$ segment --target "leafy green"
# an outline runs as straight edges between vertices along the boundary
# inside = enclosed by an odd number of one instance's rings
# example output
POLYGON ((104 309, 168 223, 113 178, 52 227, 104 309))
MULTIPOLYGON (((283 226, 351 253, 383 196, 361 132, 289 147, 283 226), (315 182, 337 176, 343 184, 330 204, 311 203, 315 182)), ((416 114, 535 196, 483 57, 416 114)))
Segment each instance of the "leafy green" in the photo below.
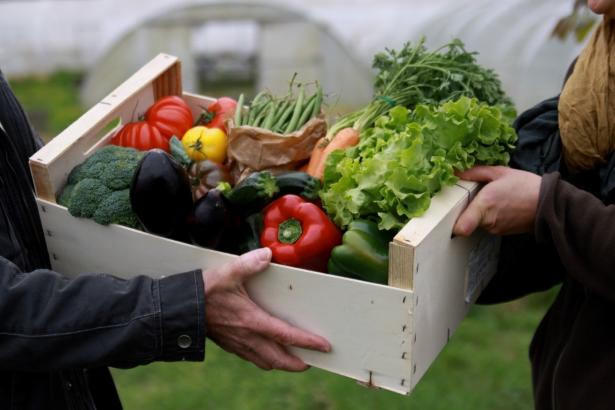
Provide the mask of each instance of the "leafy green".
POLYGON ((354 219, 365 218, 378 222, 379 228, 385 230, 401 228, 410 219, 420 215, 429 207, 431 199, 444 186, 454 184, 457 180, 454 171, 467 169, 476 164, 507 164, 517 136, 510 125, 510 118, 497 107, 493 107, 474 98, 462 97, 454 101, 449 101, 439 106, 417 105, 414 111, 398 106, 376 120, 374 128, 364 130, 360 143, 355 147, 345 150, 334 151, 327 159, 321 196, 324 208, 339 226, 345 227, 354 219))
POLYGON ((428 51, 424 45, 425 39, 421 38, 416 44, 406 43, 399 51, 388 49, 374 56, 373 67, 377 73, 374 86, 375 96, 371 103, 359 111, 351 113, 341 118, 330 128, 327 136, 329 140, 341 129, 351 126, 359 131, 374 125, 375 119, 384 114, 393 106, 400 105, 412 109, 418 104, 438 105, 449 100, 455 100, 463 96, 472 97, 489 104, 506 106, 505 110, 512 111, 512 103, 505 94, 498 76, 493 70, 482 67, 476 61, 476 53, 467 51, 462 41, 456 39, 433 51, 428 51))

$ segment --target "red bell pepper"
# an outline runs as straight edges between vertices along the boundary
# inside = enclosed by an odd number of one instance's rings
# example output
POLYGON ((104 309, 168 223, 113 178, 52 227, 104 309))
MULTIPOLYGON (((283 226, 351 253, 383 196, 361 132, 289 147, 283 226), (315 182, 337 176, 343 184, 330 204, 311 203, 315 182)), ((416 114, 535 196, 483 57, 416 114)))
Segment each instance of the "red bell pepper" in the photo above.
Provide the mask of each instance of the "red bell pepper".
POLYGON ((263 222, 264 228, 260 237, 261 245, 271 249, 273 262, 322 272, 326 272, 328 260, 333 248, 341 243, 342 233, 337 227, 318 206, 296 195, 289 194, 281 197, 269 204, 263 211, 264 218, 263 222))

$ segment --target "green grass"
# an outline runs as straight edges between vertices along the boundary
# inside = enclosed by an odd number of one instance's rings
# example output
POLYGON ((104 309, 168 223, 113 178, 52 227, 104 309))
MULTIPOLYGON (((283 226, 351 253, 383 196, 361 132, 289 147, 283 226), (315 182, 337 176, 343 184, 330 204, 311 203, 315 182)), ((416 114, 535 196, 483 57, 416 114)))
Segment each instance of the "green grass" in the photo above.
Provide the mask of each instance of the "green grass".
POLYGON ((82 76, 75 72, 61 71, 48 76, 42 76, 22 78, 12 78, 8 80, 10 84, 33 124, 44 140, 48 141, 77 119, 84 111, 78 101, 79 86, 82 76))
MULTIPOLYGON (((385 391, 369 390, 349 379, 316 369, 300 374, 276 372, 264 372, 208 342, 206 363, 158 363, 127 370, 112 370, 126 409, 177 410, 202 409, 265 409, 312 410, 341 409, 518 410, 532 408, 532 395, 527 351, 533 332, 555 293, 551 291, 506 304, 486 307, 475 306, 409 398, 385 391)), ((78 101, 78 87, 81 76, 77 73, 62 72, 46 77, 11 79, 11 85, 40 133, 48 139, 56 135, 84 111, 78 101)))

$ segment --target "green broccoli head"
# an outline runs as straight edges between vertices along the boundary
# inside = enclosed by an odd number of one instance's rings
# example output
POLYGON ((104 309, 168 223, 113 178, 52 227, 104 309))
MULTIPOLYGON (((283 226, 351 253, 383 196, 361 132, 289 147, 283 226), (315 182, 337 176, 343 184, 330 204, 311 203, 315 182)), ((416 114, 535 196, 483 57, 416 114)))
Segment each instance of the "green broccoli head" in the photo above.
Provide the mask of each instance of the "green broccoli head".
POLYGON ((118 190, 125 189, 129 187, 135 170, 140 160, 143 156, 142 152, 132 148, 121 147, 112 145, 107 145, 96 152, 80 165, 75 168, 73 177, 69 176, 69 183, 75 183, 82 179, 89 178, 99 179, 108 187, 113 190, 118 190))
POLYGON ((102 171, 99 178, 105 185, 114 191, 128 189, 130 185, 139 160, 134 158, 132 159, 120 159, 110 162, 102 171))
POLYGON ((70 199, 72 194, 72 192, 75 186, 74 184, 67 184, 61 193, 57 198, 57 203, 68 208, 70 203, 70 199))
POLYGON ((93 216, 94 221, 103 225, 114 224, 112 223, 128 226, 134 228, 141 228, 141 225, 131 207, 129 189, 123 189, 125 190, 115 191, 100 202, 93 216))
POLYGON ((69 174, 66 186, 57 198, 58 203, 68 207, 69 212, 74 216, 92 218, 97 222, 102 224, 117 223, 133 227, 139 227, 137 219, 130 207, 128 191, 135 171, 144 153, 135 149, 109 145, 98 150, 81 164, 75 167, 69 174), (114 205, 113 201, 125 201, 114 205))
POLYGON ((91 218, 93 216, 101 202, 113 192, 99 180, 90 178, 87 178, 80 181, 72 188, 72 192, 68 201, 68 209, 72 216, 91 218))

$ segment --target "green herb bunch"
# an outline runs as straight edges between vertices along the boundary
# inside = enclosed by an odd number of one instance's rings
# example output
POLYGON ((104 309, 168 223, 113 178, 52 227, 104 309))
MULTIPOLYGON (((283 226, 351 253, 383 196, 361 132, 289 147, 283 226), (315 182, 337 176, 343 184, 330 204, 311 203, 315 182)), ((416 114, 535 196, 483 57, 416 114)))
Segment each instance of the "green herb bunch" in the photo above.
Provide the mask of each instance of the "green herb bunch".
POLYGON ((497 74, 492 70, 483 67, 476 62, 476 52, 468 52, 461 40, 457 39, 433 51, 428 51, 424 44, 426 39, 422 38, 415 44, 407 43, 399 50, 388 49, 375 55, 372 66, 377 72, 374 86, 375 96, 371 103, 361 110, 342 117, 330 129, 328 135, 329 139, 342 129, 351 126, 358 130, 362 130, 373 125, 375 120, 394 106, 399 105, 412 109, 418 104, 438 105, 444 102, 457 99, 463 96, 474 98, 493 106, 500 105, 514 117, 511 100, 506 96, 497 74))

